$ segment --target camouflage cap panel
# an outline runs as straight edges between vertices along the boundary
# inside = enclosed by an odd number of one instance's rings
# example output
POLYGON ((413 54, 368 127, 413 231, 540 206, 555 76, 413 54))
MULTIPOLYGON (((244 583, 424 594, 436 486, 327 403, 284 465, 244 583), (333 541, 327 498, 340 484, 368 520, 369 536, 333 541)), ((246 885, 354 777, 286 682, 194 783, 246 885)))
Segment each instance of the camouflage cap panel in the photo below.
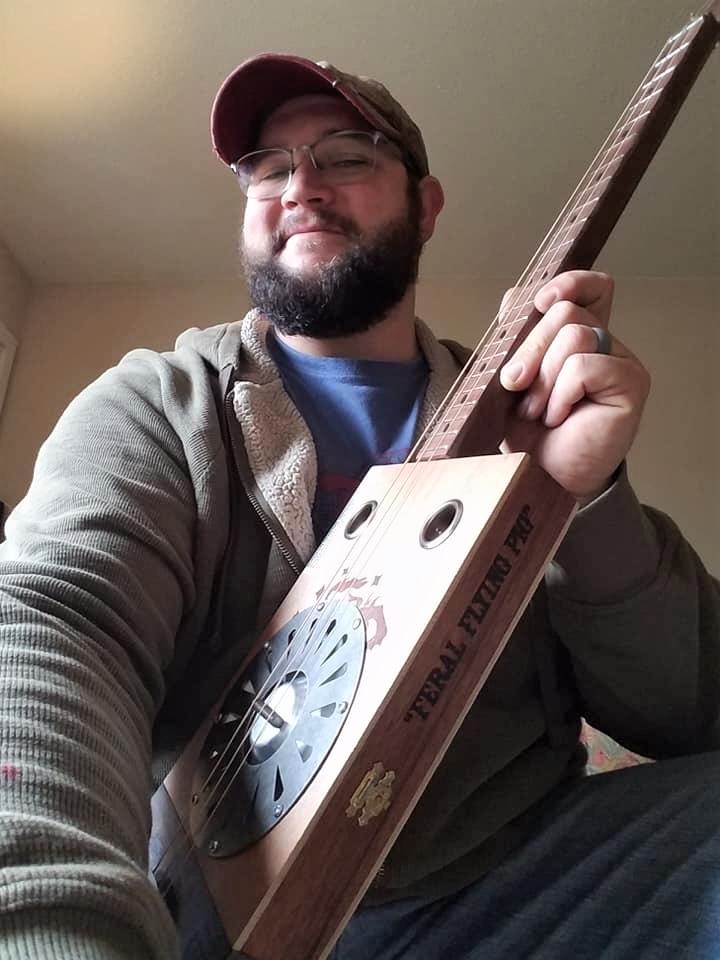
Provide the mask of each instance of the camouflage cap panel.
POLYGON ((378 130, 402 147, 418 174, 425 176, 430 172, 426 150, 420 130, 401 105, 392 96, 384 85, 374 79, 345 73, 326 61, 318 61, 318 65, 324 69, 334 78, 333 87, 352 101, 362 101, 357 105, 368 120, 377 126, 378 130))

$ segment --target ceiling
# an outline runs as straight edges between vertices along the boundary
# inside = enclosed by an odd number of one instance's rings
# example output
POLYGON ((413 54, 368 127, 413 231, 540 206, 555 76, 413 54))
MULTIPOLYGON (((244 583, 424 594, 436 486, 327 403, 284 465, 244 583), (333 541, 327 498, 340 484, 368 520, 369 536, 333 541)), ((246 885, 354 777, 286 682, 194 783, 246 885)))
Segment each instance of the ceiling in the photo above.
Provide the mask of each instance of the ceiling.
MULTIPOLYGON (((688 0, 583 0, 207 0, 63 0, 0 0, 0 237, 34 282, 186 282, 237 274, 235 246, 240 197, 229 172, 212 155, 208 134, 208 111, 219 82, 242 59, 267 49, 298 53, 383 80, 424 130, 433 170, 446 187, 447 205, 424 260, 424 275, 510 277, 521 271, 665 40, 688 21, 688 0)), ((620 274, 681 276, 720 275, 720 51, 714 52, 602 256, 601 266, 620 274)))

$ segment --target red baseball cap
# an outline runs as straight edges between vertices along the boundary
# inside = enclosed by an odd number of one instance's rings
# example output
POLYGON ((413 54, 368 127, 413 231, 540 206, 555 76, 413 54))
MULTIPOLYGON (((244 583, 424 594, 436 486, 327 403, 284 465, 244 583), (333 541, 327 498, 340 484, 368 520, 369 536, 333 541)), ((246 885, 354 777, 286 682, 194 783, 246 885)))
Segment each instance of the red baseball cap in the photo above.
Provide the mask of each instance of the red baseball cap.
POLYGON ((295 55, 265 53, 246 60, 227 77, 217 93, 211 112, 211 136, 216 155, 228 165, 254 149, 261 124, 272 111, 288 100, 308 94, 335 94, 344 98, 375 128, 400 147, 408 164, 417 175, 424 176, 429 173, 427 153, 420 130, 404 109, 378 81, 345 73, 325 61, 315 62, 295 55))

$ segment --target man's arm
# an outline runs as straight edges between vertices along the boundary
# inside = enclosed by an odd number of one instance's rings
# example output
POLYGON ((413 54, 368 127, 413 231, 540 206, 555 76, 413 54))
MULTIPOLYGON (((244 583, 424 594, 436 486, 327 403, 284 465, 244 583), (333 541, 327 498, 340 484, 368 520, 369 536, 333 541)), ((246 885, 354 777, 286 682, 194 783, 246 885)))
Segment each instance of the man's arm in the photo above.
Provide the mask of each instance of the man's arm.
POLYGON ((531 449, 537 461, 582 505, 547 576, 553 627, 570 652, 582 707, 588 719, 639 752, 658 756, 717 745, 720 704, 720 601, 717 586, 673 523, 658 511, 642 510, 628 484, 623 463, 637 430, 651 379, 630 349, 613 335, 608 354, 600 352, 593 327, 608 328, 613 292, 613 280, 601 273, 575 271, 559 275, 538 292, 534 305, 545 314, 501 374, 505 388, 526 393, 508 430, 507 449, 531 449))
POLYGON ((674 523, 662 513, 639 505, 623 471, 609 490, 578 513, 546 576, 553 628, 569 652, 584 715, 593 724, 640 754, 658 757, 720 747, 720 586, 710 575, 674 523))
POLYGON ((162 358, 140 351, 101 378, 72 403, 41 450, 29 494, 7 523, 7 541, 0 549, 0 821, 0 940, 8 957, 165 958, 174 955, 174 933, 168 916, 145 873, 149 819, 151 727, 165 692, 163 673, 173 658, 178 626, 195 603, 200 489, 212 470, 210 453, 196 435, 183 440, 167 410, 180 419, 191 401, 187 377, 179 378, 162 358))

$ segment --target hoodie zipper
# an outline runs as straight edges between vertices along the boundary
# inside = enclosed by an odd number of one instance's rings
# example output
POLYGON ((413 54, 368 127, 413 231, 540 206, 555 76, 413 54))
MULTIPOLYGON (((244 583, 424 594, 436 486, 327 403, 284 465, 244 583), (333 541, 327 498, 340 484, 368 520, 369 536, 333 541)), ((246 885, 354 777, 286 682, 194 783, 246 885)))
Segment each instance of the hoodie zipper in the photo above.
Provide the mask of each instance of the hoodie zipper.
POLYGON ((239 426, 232 403, 232 379, 225 397, 224 409, 232 452, 238 475, 251 505, 295 575, 299 576, 304 566, 298 554, 279 522, 261 502, 261 495, 256 481, 250 470, 244 445, 239 443, 236 436, 239 426))

